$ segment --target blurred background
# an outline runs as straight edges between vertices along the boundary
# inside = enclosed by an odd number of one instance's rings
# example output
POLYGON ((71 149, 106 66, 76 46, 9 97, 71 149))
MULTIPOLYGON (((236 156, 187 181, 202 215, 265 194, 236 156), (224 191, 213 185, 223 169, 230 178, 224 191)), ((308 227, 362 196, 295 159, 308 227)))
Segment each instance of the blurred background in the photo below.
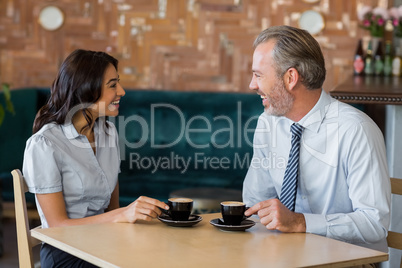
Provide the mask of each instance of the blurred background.
POLYGON ((270 26, 286 24, 298 27, 301 14, 310 9, 322 15, 325 26, 323 30, 314 35, 322 47, 326 60, 328 74, 324 87, 327 92, 353 73, 353 58, 358 39, 369 40, 369 32, 360 28, 356 11, 364 5, 387 8, 397 4, 394 0, 52 0, 0 0, 0 82, 11 84, 11 88, 32 87, 50 87, 60 64, 67 55, 75 49, 81 48, 108 52, 120 60, 120 74, 122 85, 127 89, 169 89, 187 91, 248 91, 248 85, 251 78, 252 43, 260 31, 270 26), (45 14, 44 9, 49 6, 56 6, 62 14, 61 26, 53 30, 46 30, 46 20, 59 19, 57 14, 45 14), (41 26, 40 19, 45 20, 41 26))

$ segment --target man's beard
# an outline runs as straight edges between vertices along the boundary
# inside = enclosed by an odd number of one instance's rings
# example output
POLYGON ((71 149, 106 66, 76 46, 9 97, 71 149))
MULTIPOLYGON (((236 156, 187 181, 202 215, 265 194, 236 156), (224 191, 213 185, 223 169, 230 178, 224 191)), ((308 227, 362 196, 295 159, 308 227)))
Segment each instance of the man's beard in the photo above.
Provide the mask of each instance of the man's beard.
POLYGON ((267 99, 268 99, 269 107, 265 107, 265 111, 268 115, 279 116, 283 116, 287 114, 291 109, 293 105, 294 101, 294 96, 289 93, 286 89, 283 81, 280 77, 276 82, 272 91, 270 92, 275 92, 270 96, 266 95, 267 99))

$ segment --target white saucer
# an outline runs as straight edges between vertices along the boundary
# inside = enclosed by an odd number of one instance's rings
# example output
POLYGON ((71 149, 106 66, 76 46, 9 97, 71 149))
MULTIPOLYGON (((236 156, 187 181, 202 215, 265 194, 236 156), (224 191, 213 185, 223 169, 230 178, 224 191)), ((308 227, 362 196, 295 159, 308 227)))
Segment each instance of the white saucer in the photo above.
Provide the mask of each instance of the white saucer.
POLYGON ((61 27, 64 21, 64 14, 61 10, 61 9, 56 6, 46 6, 40 11, 39 16, 39 24, 45 29, 51 31, 53 31, 61 27))
POLYGON ((318 12, 314 10, 308 10, 304 12, 300 15, 299 22, 299 27, 302 29, 307 30, 310 34, 315 35, 319 33, 324 29, 325 25, 324 17, 318 12))

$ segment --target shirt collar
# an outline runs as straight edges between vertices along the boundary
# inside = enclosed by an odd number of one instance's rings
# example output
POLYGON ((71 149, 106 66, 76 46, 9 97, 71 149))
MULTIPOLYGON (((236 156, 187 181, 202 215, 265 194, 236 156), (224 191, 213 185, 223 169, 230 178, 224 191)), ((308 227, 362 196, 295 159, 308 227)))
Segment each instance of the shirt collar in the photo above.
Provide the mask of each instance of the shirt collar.
MULTIPOLYGON (((62 129, 65 134, 66 138, 70 140, 75 139, 80 136, 84 136, 80 134, 77 131, 74 126, 71 122, 69 123, 68 123, 61 125, 62 129)), ((104 131, 102 124, 98 124, 97 120, 96 122, 95 120, 94 129, 95 133, 98 133, 98 131, 104 131)))
POLYGON ((75 139, 81 135, 77 132, 77 131, 72 123, 70 122, 71 123, 67 123, 61 126, 64 133, 66 137, 66 138, 70 140, 75 139))
POLYGON ((329 94, 328 94, 323 90, 322 89, 320 97, 318 101, 315 105, 298 123, 304 127, 304 128, 308 129, 317 133, 319 131, 321 124, 323 121, 331 105, 335 100, 331 98, 329 94))

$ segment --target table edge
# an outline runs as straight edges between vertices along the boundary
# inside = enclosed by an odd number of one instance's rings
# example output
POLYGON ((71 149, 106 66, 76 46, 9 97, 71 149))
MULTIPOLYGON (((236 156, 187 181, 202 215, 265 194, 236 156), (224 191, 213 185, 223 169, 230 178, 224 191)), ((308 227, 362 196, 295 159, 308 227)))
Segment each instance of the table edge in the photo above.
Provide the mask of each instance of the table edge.
POLYGON ((113 264, 102 259, 96 257, 87 253, 76 248, 73 248, 70 246, 57 240, 53 239, 46 235, 41 233, 41 230, 45 230, 43 229, 32 229, 31 232, 31 236, 43 242, 55 247, 72 255, 91 263, 97 266, 102 267, 111 267, 116 268, 120 267, 113 264))

